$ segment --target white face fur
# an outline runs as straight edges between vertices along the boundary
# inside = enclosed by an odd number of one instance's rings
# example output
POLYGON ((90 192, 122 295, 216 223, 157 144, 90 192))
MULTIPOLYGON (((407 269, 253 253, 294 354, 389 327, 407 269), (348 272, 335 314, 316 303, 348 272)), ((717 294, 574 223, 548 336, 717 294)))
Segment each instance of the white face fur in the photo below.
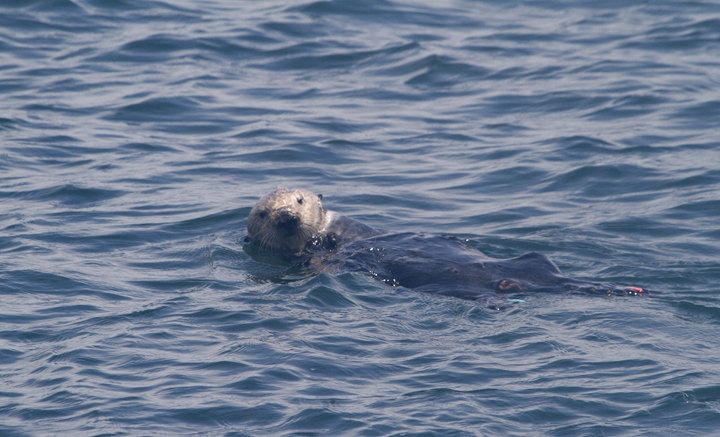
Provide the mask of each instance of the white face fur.
POLYGON ((256 246, 286 255, 293 255, 303 250, 308 242, 324 227, 325 217, 325 212, 321 202, 322 197, 306 190, 292 190, 283 188, 278 189, 262 197, 252 209, 248 218, 248 237, 256 246))

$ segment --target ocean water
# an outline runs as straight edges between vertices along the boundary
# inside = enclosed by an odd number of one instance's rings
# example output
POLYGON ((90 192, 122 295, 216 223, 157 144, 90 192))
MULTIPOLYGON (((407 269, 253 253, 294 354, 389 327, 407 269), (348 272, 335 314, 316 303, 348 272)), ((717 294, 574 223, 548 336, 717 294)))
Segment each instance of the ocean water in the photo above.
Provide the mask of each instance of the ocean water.
POLYGON ((600 436, 715 435, 720 429, 720 8, 717 2, 459 1, 3 0, 0 4, 0 430, 1 436, 527 436, 600 436), (259 197, 279 186, 305 188, 324 195, 324 205, 383 230, 457 235, 493 258, 508 258, 533 250, 550 257, 568 277, 644 287, 648 296, 530 295, 500 312, 474 302, 394 288, 361 273, 294 277, 283 268, 254 261, 242 248, 248 213, 259 197))

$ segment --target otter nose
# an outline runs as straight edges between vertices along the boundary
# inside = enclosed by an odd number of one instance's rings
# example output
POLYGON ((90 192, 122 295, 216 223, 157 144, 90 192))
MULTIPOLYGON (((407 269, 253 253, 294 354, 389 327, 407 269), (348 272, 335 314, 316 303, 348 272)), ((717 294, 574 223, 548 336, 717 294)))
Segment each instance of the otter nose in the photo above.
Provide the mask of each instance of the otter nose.
POLYGON ((295 212, 290 209, 283 209, 278 212, 278 217, 277 222, 279 227, 287 227, 296 226, 299 222, 299 216, 295 212))

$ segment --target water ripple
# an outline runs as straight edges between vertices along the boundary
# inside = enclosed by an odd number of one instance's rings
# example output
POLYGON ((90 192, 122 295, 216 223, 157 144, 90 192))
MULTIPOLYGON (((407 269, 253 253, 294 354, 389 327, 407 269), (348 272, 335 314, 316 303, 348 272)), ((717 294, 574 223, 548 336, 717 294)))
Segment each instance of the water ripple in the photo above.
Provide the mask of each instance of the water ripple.
POLYGON ((0 5, 1 95, 4 111, 0 116, 0 291, 1 435, 197 434, 250 435, 617 435, 712 434, 718 429, 718 340, 711 334, 720 319, 717 218, 720 208, 717 134, 720 6, 706 1, 631 5, 621 2, 500 2, 407 3, 385 0, 278 1, 7 0, 0 5), (513 257, 532 250, 547 254, 570 277, 635 285, 652 290, 648 298, 561 295, 528 296, 498 313, 475 303, 392 287, 361 274, 305 276, 288 268, 256 262, 243 248, 248 213, 259 196, 281 185, 308 188, 324 195, 324 206, 389 231, 456 235, 492 257, 513 257))

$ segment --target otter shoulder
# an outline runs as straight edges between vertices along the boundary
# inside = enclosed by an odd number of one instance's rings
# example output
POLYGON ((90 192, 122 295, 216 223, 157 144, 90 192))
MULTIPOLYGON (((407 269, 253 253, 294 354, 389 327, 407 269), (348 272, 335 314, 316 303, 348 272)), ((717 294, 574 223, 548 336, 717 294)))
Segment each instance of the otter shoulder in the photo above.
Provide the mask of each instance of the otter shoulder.
POLYGON ((381 234, 380 232, 371 227, 353 219, 333 211, 326 210, 326 214, 325 225, 321 232, 324 235, 335 235, 341 240, 337 243, 344 243, 381 234))

